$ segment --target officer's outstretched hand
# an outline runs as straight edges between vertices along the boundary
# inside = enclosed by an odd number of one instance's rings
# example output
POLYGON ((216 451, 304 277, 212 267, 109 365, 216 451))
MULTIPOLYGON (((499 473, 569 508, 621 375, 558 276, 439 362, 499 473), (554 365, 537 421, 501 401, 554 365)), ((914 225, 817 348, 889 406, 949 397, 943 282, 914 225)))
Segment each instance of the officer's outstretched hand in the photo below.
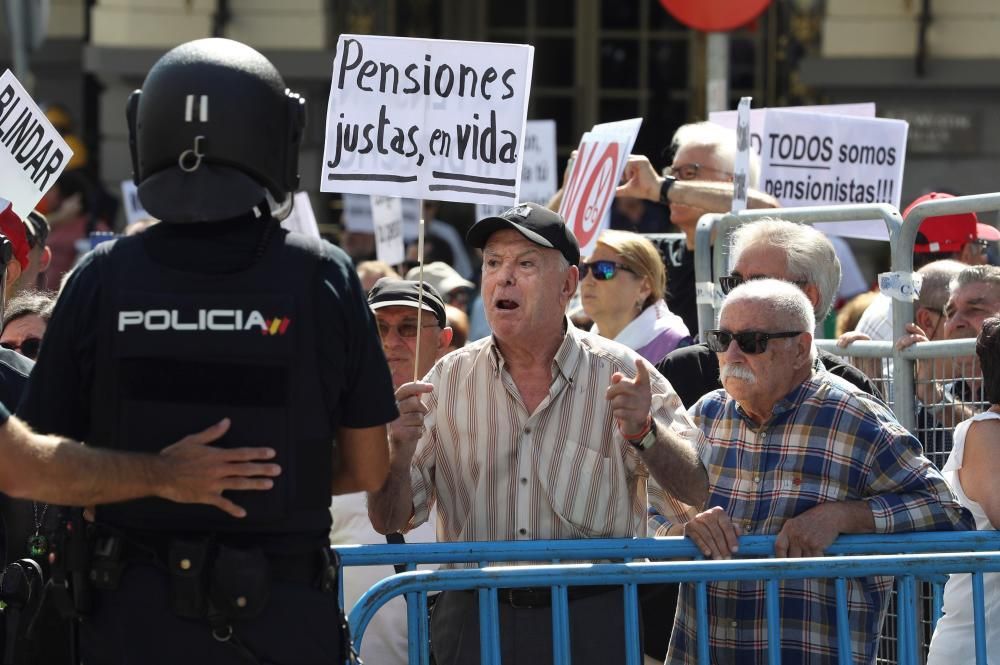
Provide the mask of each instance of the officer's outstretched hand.
POLYGON ((200 503, 214 506, 237 518, 246 517, 246 511, 222 495, 225 490, 268 490, 274 485, 271 478, 282 473, 279 465, 262 461, 275 457, 275 450, 264 447, 220 448, 207 445, 223 436, 230 427, 230 420, 226 418, 202 431, 188 436, 162 450, 160 456, 165 468, 158 486, 157 496, 179 503, 200 503))
POLYGON ((390 424, 391 455, 401 462, 409 463, 414 453, 418 442, 425 432, 424 418, 428 412, 428 408, 421 399, 422 395, 432 392, 433 384, 421 382, 409 382, 402 385, 396 390, 395 395, 400 416, 390 424))
POLYGON ((607 389, 606 398, 610 403, 612 415, 616 420, 620 431, 624 434, 636 434, 645 428, 650 417, 651 403, 651 390, 649 369, 642 358, 635 358, 636 374, 635 379, 629 379, 619 372, 615 372, 611 378, 611 386, 607 389))

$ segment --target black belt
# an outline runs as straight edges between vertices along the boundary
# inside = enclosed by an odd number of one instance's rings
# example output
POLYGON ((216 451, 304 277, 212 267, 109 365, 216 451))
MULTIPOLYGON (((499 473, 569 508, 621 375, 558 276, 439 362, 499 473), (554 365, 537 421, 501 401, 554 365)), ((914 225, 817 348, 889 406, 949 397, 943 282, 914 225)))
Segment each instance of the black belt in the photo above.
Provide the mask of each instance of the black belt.
MULTIPOLYGON (((498 602, 517 609, 546 608, 551 606, 551 589, 547 587, 498 589, 498 602)), ((588 586, 568 587, 567 592, 568 601, 573 601, 615 591, 621 591, 622 587, 611 585, 601 585, 597 586, 588 586)))
MULTIPOLYGON (((314 585, 321 581, 324 571, 330 564, 330 558, 323 548, 315 548, 310 550, 291 553, 265 551, 264 554, 270 564, 268 568, 272 580, 280 583, 314 585)), ((123 563, 145 563, 167 568, 167 551, 168 541, 164 539, 135 538, 127 535, 122 537, 122 555, 121 559, 123 563)))

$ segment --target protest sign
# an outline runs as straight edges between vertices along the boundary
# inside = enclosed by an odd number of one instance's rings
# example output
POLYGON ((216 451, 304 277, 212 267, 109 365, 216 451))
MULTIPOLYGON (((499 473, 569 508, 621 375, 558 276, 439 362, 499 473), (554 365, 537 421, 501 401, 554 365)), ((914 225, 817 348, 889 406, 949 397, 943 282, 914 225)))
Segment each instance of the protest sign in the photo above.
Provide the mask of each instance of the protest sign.
POLYGON ((615 192, 643 119, 636 119, 595 125, 593 129, 583 135, 564 192, 560 212, 579 242, 582 256, 587 256, 594 250, 598 234, 610 225, 610 211, 615 192))
POLYGON ((300 191, 294 194, 293 207, 287 218, 281 221, 281 226, 289 231, 315 238, 321 238, 318 226, 308 193, 300 191))
POLYGON ((405 256, 405 251, 402 227, 402 207, 400 198, 377 195, 371 195, 371 208, 375 234, 377 259, 391 265, 399 265, 403 263, 405 256))
POLYGON ((735 213, 747 208, 747 189, 749 185, 748 180, 750 141, 750 111, 751 97, 741 97, 738 108, 738 119, 736 131, 737 138, 736 153, 733 177, 734 192, 731 211, 735 213))
POLYGON ((123 207, 126 219, 126 224, 130 225, 138 221, 146 219, 155 219, 151 214, 147 212, 139 199, 137 192, 137 187, 132 179, 126 179, 121 182, 121 187, 123 207))
POLYGON ((0 78, 0 179, 3 183, 0 195, 11 202, 13 210, 22 220, 32 211, 45 193, 56 181, 69 162, 73 152, 11 72, 7 69, 0 78))
MULTIPOLYGON (((374 233, 374 227, 372 217, 371 199, 370 195, 350 194, 343 194, 344 225, 346 230, 359 233, 374 233)), ((421 214, 421 200, 403 198, 401 202, 403 223, 403 233, 404 241, 409 242, 418 239, 419 221, 421 214)))
POLYGON ((359 35, 341 35, 334 60, 321 179, 321 191, 387 195, 423 199, 513 205, 518 199, 518 186, 524 151, 523 142, 533 58, 532 46, 359 35))
MULTIPOLYGON (((518 203, 533 202, 545 205, 558 189, 556 166, 556 125, 554 120, 528 120, 526 126, 524 141, 524 155, 520 178, 518 203)), ((511 206, 507 205, 492 205, 476 204, 476 220, 498 215, 511 206)))
MULTIPOLYGON (((875 117, 876 107, 873 102, 867 103, 819 105, 805 106, 782 107, 780 110, 806 112, 818 114, 840 115, 858 117, 875 117)), ((750 145, 756 154, 761 155, 763 128, 765 115, 769 108, 750 109, 750 145)), ((736 131, 738 122, 738 111, 720 111, 709 113, 708 121, 736 131)))
MULTIPOLYGON (((888 203, 898 208, 901 190, 908 123, 899 120, 864 118, 768 109, 765 115, 760 189, 774 196, 785 207, 843 204, 888 203)), ((833 235, 884 240, 889 236, 882 220, 815 224, 817 228, 833 235)))

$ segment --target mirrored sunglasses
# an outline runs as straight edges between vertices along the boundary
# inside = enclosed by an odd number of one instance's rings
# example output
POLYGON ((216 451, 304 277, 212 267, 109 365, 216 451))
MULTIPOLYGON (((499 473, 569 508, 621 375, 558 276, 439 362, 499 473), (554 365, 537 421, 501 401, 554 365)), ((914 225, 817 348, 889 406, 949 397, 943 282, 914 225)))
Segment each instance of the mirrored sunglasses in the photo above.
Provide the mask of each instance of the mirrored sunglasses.
POLYGON ((600 260, 591 262, 581 262, 579 266, 581 280, 585 278, 591 272, 595 280, 602 281, 606 281, 612 279, 616 275, 618 268, 636 275, 635 271, 623 264, 605 260, 600 260))

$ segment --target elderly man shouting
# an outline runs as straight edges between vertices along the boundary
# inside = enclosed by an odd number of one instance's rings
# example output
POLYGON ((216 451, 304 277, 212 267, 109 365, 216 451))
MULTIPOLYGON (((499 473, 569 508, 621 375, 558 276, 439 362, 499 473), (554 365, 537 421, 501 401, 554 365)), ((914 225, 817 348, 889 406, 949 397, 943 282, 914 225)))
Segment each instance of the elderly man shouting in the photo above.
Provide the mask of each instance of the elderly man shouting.
MULTIPOLYGON (((410 384, 397 391, 402 416, 391 427, 391 473, 385 488, 369 497, 369 513, 375 528, 385 533, 422 524, 436 503, 439 541, 510 540, 645 536, 646 532, 647 482, 649 476, 682 501, 702 506, 708 483, 688 438, 696 433, 669 384, 629 348, 572 327, 564 311, 578 284, 579 246, 558 213, 527 203, 477 223, 469 232, 470 243, 484 250, 482 296, 493 335, 442 357, 423 382, 410 384)), ((621 662, 624 651, 622 588, 581 587, 569 590, 572 661, 577 664, 621 662)), ((548 589, 506 589, 499 591, 502 662, 543 663, 552 661, 551 614, 548 589)), ((457 591, 441 593, 431 620, 431 641, 437 665, 479 662, 477 594, 457 591)))
MULTIPOLYGON (((780 557, 820 556, 839 534, 972 528, 971 516, 959 506, 939 472, 922 455, 917 440, 897 423, 886 406, 838 377, 814 368, 815 351, 811 333, 815 325, 813 306, 801 289, 791 283, 770 279, 745 282, 731 291, 721 310, 720 329, 707 331, 706 341, 719 358, 724 389, 707 394, 691 410, 706 438, 698 443, 698 454, 708 474, 708 510, 686 517, 685 532, 708 557, 727 558, 736 552, 739 534, 777 534, 775 554, 780 557)), ((712 663, 766 663, 765 583, 718 582, 709 584, 709 638, 712 663)), ((781 592, 781 663, 836 664, 835 588, 832 580, 784 581, 781 592)), ((873 663, 891 582, 890 578, 870 578, 848 581, 852 663, 873 663)), ((695 663, 695 593, 688 584, 682 587, 667 663, 695 663)))

